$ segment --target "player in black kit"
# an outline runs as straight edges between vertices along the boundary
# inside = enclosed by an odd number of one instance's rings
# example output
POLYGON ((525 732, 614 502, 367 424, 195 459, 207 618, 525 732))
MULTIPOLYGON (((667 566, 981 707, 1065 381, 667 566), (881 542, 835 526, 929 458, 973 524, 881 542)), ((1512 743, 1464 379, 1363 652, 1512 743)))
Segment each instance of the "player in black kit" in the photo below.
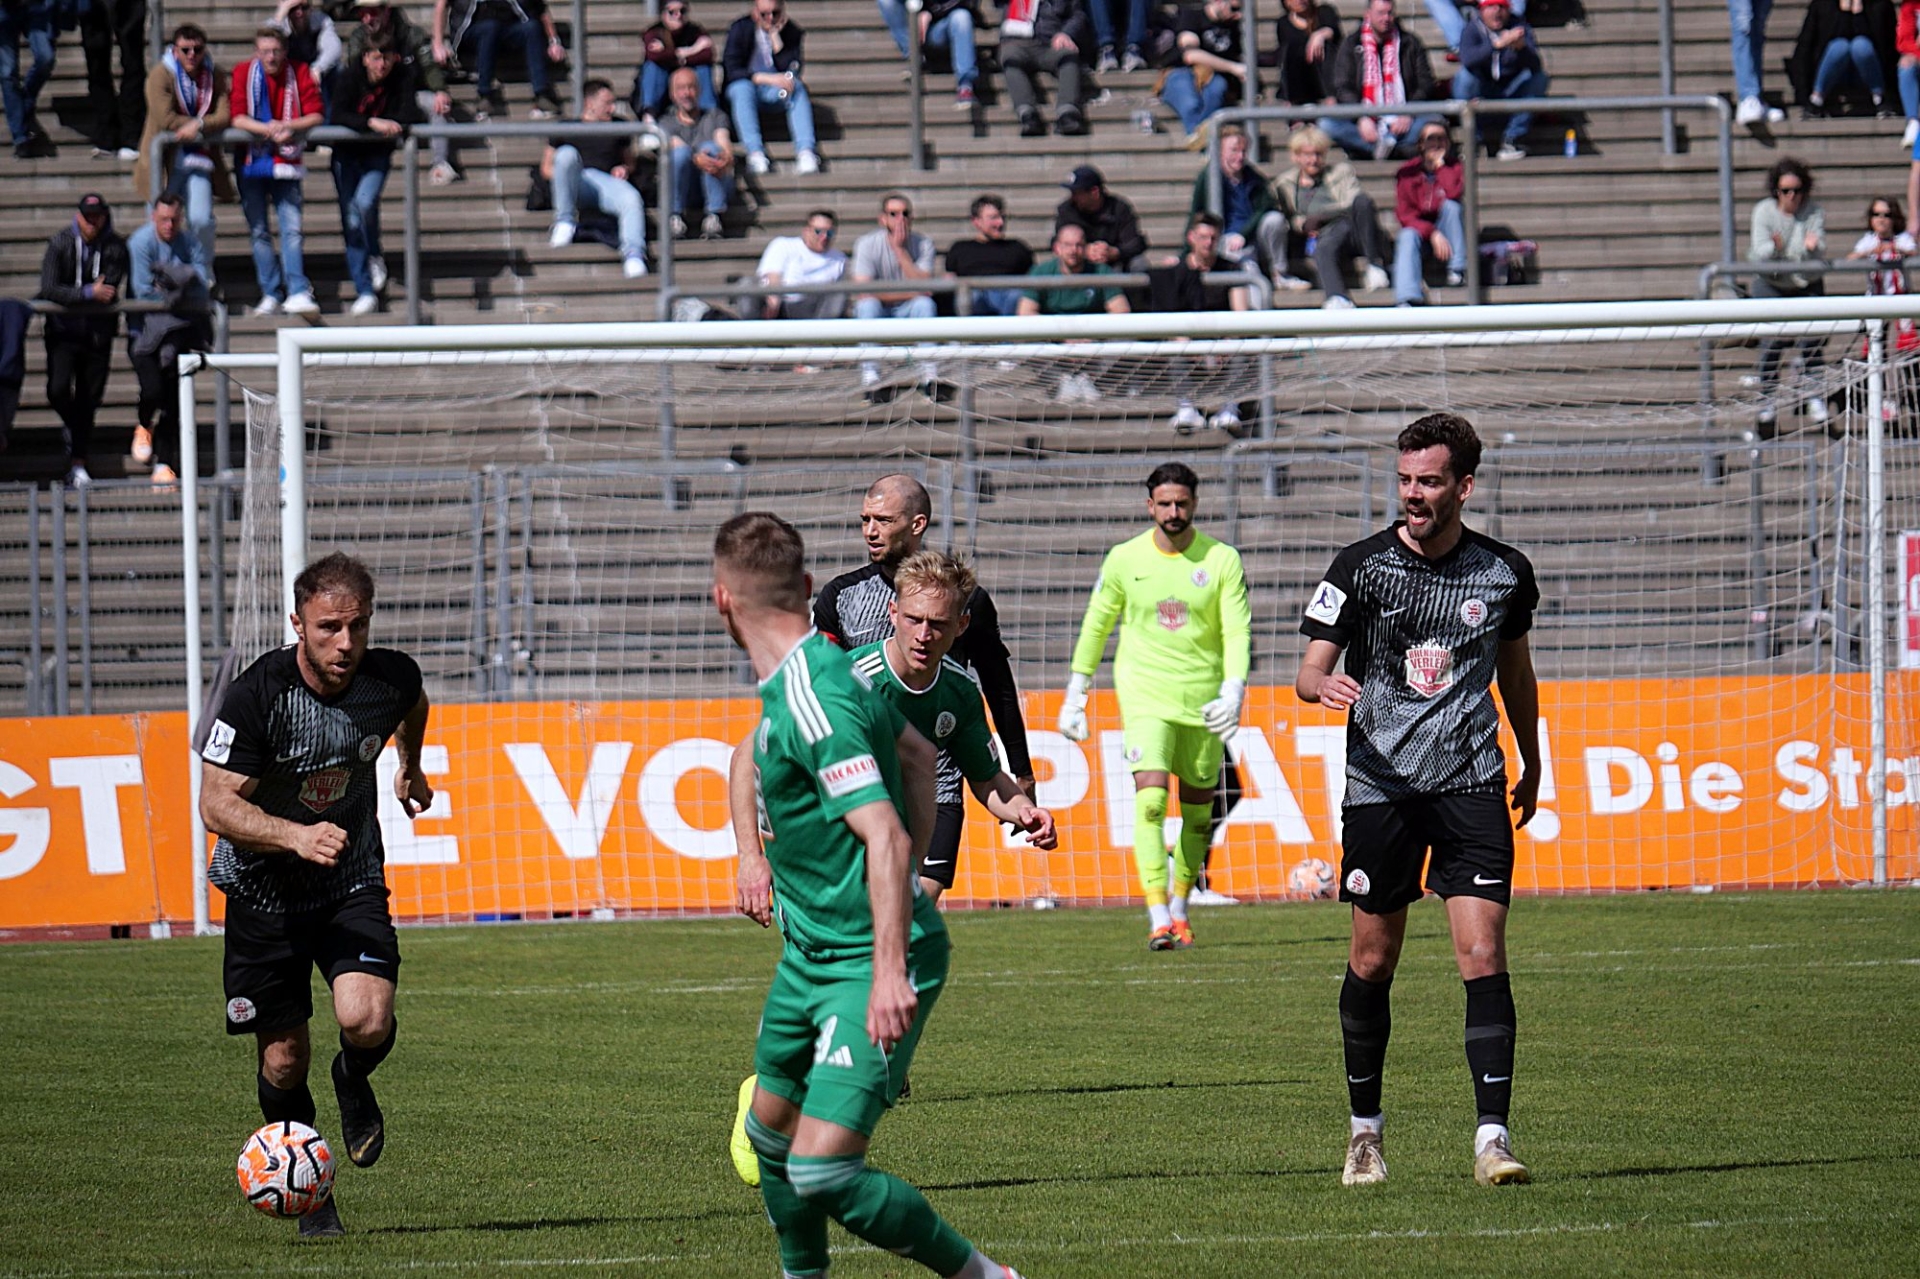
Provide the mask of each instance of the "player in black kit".
MULTIPOLYGON (((394 735, 399 762, 395 791, 409 818, 427 810, 433 796, 419 761, 429 709, 417 663, 398 651, 366 647, 375 589, 363 564, 338 552, 307 566, 294 583, 296 643, 259 658, 228 689, 204 747, 201 813, 208 830, 218 836, 209 879, 227 895, 224 972, 228 1034, 254 1034, 258 1047, 258 1099, 266 1120, 314 1124, 317 1108, 308 1084, 311 969, 318 967, 331 989, 341 1045, 331 1067, 348 1157, 359 1167, 372 1166, 384 1148, 384 1119, 367 1078, 392 1049, 396 1032, 393 1005, 400 958, 388 904, 378 812, 376 762, 389 735, 394 735)), ((344 1233, 333 1198, 300 1219, 300 1235, 311 1237, 344 1233)))
POLYGON ((1422 896, 1422 883, 1445 901, 1458 967, 1466 987, 1465 1049, 1480 1117, 1474 1143, 1476 1180, 1487 1185, 1525 1182, 1529 1171, 1513 1156, 1508 1128, 1516 1018, 1507 969, 1505 931, 1515 854, 1498 717, 1488 686, 1496 679, 1519 746, 1522 769, 1509 801, 1523 827, 1535 812, 1540 776, 1537 687, 1527 636, 1539 597, 1532 566, 1521 552, 1465 527, 1460 519, 1481 456, 1481 443, 1465 418, 1440 412, 1420 418, 1399 434, 1398 490, 1405 520, 1340 552, 1306 608, 1301 630, 1310 640, 1295 686, 1301 700, 1349 711, 1340 898, 1353 904, 1350 958, 1339 1002, 1352 1116, 1343 1185, 1383 1182, 1381 1080, 1390 1028, 1389 993, 1405 933, 1408 906, 1422 896))

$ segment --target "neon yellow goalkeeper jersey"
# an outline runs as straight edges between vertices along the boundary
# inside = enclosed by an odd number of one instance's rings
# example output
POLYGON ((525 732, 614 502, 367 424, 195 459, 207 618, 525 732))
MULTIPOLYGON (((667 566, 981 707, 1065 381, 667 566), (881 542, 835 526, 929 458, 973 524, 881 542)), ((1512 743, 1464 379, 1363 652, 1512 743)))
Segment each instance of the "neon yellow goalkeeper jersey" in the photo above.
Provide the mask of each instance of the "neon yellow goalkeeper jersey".
POLYGON ((1158 548, 1151 529, 1109 550, 1089 602, 1071 664, 1073 672, 1091 677, 1098 668, 1108 636, 1117 620, 1122 627, 1115 658, 1114 684, 1124 716, 1157 718, 1186 725, 1201 726, 1200 707, 1217 696, 1224 677, 1245 681, 1249 672, 1251 612, 1240 558, 1237 550, 1198 531, 1185 552, 1169 553, 1158 548))

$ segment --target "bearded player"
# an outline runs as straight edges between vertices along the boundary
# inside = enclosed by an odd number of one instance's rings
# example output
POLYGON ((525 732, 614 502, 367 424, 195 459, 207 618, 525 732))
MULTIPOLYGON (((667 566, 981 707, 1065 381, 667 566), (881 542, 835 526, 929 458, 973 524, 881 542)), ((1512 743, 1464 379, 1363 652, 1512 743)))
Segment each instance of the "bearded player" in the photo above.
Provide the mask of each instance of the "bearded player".
POLYGON ((1155 468, 1146 481, 1151 529, 1112 548, 1104 559, 1072 657, 1070 677, 1057 724, 1062 735, 1077 743, 1089 737, 1087 699, 1109 635, 1117 621, 1122 629, 1114 661, 1125 753, 1135 784, 1135 856, 1150 919, 1149 950, 1185 949, 1193 944, 1187 899, 1202 870, 1210 838, 1212 809, 1226 744, 1239 722, 1250 664, 1250 608, 1239 552, 1194 528, 1199 480, 1188 466, 1172 461, 1155 468), (1182 826, 1170 891, 1164 826, 1172 778, 1179 780, 1182 826))

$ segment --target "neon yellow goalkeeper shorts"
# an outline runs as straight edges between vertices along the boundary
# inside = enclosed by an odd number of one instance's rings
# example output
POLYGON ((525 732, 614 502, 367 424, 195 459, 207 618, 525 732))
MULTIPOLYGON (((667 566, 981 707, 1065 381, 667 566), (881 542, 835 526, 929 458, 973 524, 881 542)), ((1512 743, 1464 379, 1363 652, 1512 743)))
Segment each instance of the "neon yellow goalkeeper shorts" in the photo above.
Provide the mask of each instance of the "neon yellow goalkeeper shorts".
POLYGON ((1166 772, 1193 786, 1211 788, 1218 784, 1224 753, 1224 742, 1201 726, 1180 724, 1157 718, 1132 717, 1123 719, 1123 754, 1131 772, 1166 772))

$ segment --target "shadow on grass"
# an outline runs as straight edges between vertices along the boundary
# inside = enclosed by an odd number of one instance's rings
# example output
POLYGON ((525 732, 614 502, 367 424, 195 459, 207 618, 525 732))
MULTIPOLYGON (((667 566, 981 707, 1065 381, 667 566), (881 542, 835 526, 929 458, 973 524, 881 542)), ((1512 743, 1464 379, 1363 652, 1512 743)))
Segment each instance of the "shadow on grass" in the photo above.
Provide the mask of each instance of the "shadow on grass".
POLYGON ((916 1106, 1036 1096, 1063 1096, 1113 1094, 1173 1090, 1202 1090, 1307 1086, 1315 1081, 1300 1079, 1261 1079, 1256 1080, 1133 1082, 1067 1085, 934 1096, 912 1095, 909 1105, 916 1106))
POLYGON ((1601 1170, 1557 1176, 1555 1180, 1574 1181, 1700 1174, 1718 1174, 1743 1171, 1788 1168, 1838 1166, 1896 1161, 1912 1161, 1920 1157, 1917 1152, 1894 1152, 1886 1154, 1867 1156, 1738 1161, 1709 1164, 1660 1166, 1642 1166, 1601 1170))
POLYGON ((924 1192, 950 1192, 1015 1188, 1043 1185, 1088 1185, 1136 1182, 1159 1182, 1184 1179, 1215 1179, 1224 1177, 1289 1178, 1307 1177, 1322 1178, 1339 1175, 1339 1167, 1328 1166, 1309 1168, 1268 1169, 1222 1168, 1184 1170, 1146 1169, 1087 1176, 1071 1175, 995 1178, 921 1185, 917 1188, 924 1192))
POLYGON ((732 1220, 758 1212, 756 1199, 752 1207, 744 1206, 737 1210, 712 1210, 689 1213, 658 1215, 599 1215, 572 1217, 541 1217, 526 1219, 379 1226, 356 1232, 367 1235, 411 1235, 468 1232, 483 1233, 515 1233, 550 1230, 593 1229, 610 1226, 633 1226, 732 1220))

